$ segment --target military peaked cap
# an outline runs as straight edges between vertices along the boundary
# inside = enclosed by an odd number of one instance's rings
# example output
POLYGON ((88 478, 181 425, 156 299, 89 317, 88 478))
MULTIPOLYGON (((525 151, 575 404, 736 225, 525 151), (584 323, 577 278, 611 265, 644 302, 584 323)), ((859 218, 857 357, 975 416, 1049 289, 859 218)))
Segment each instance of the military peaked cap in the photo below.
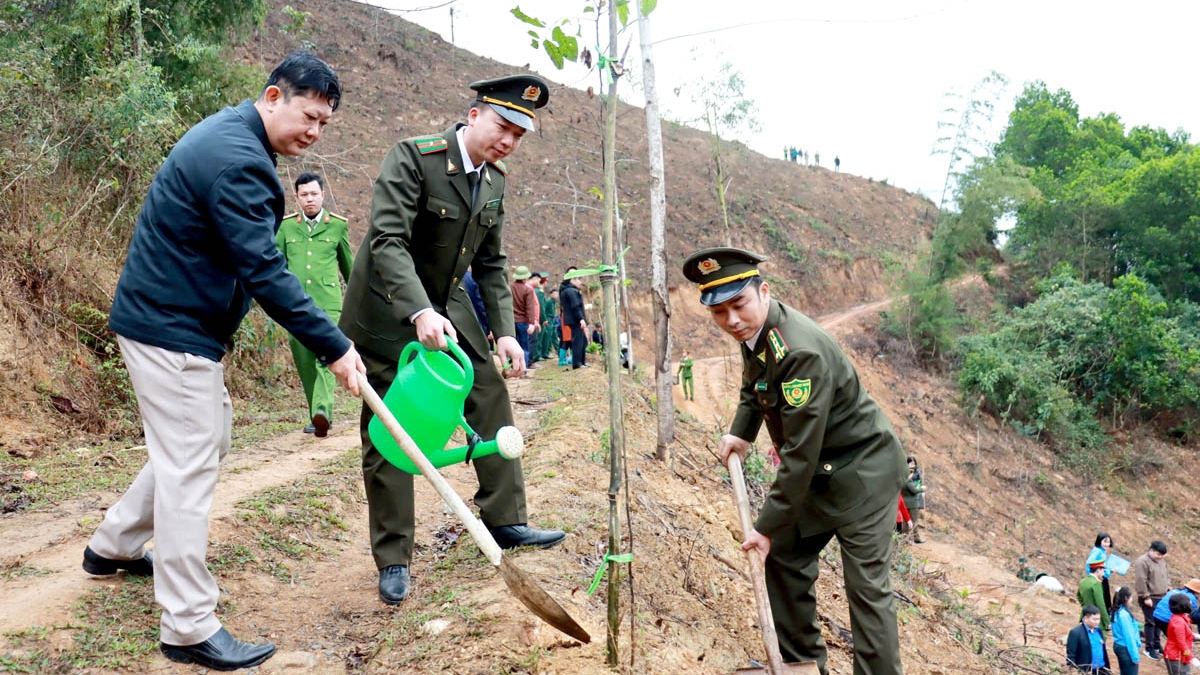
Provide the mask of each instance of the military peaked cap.
POLYGON ((549 97, 549 88, 546 82, 540 78, 532 75, 513 75, 487 80, 482 80, 470 84, 469 88, 477 92, 476 102, 486 102, 503 118, 530 131, 534 130, 533 120, 536 116, 534 110, 547 104, 549 97))
POLYGON ((758 264, 768 260, 764 256, 748 251, 735 248, 720 247, 699 250, 691 254, 683 263, 683 274, 688 280, 698 284, 701 292, 701 304, 708 306, 714 306, 731 299, 739 293, 750 283, 752 278, 759 276, 758 264))

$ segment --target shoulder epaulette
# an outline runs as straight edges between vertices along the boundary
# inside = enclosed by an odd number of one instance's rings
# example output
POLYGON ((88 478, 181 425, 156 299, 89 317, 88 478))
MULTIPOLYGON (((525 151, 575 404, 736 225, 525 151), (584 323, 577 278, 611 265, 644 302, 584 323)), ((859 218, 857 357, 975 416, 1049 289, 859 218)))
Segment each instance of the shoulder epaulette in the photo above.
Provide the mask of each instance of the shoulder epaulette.
POLYGON ((294 212, 286 215, 283 218, 284 221, 294 218, 298 217, 299 213, 300 212, 294 212))
POLYGON ((773 354, 775 362, 778 363, 789 353, 789 348, 781 333, 778 328, 772 328, 768 333, 767 339, 773 354))
POLYGON ((427 137, 414 139, 413 142, 420 155, 426 155, 447 150, 448 146, 448 142, 442 137, 427 137))
POLYGON ((504 175, 507 176, 507 171, 505 166, 502 160, 498 160, 492 164, 504 175))
POLYGON ((328 215, 332 218, 347 222, 349 222, 347 218, 338 214, 331 212, 330 211, 328 215))

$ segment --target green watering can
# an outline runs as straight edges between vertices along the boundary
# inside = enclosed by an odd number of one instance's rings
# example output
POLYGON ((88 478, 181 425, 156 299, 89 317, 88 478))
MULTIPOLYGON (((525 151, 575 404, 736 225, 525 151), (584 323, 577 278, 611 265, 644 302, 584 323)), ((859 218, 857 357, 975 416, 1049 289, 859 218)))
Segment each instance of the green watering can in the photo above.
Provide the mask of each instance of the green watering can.
MULTIPOLYGON (((464 403, 473 385, 474 373, 470 359, 455 342, 447 340, 449 351, 428 350, 417 341, 410 342, 401 353, 396 376, 383 399, 384 404, 435 468, 497 453, 509 460, 521 457, 524 448, 523 437, 515 426, 502 427, 493 440, 485 441, 470 427, 463 417, 464 403), (460 425, 466 434, 469 444, 456 448, 445 447, 460 425)), ((375 415, 369 423, 368 433, 373 445, 385 459, 404 472, 415 475, 422 473, 402 450, 379 418, 375 415)))

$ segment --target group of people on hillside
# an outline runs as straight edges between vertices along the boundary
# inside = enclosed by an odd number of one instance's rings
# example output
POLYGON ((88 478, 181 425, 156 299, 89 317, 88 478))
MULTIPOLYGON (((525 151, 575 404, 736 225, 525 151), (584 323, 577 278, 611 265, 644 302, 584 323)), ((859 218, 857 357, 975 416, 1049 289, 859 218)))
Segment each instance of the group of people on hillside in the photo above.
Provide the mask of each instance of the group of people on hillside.
POLYGON ((1113 650, 1120 675, 1137 675, 1143 656, 1155 661, 1163 661, 1169 675, 1188 675, 1195 665, 1192 646, 1200 637, 1193 627, 1200 623, 1200 579, 1191 579, 1181 587, 1171 588, 1166 559, 1168 548, 1160 539, 1152 541, 1147 550, 1131 564, 1112 553, 1113 541, 1108 533, 1100 532, 1086 560, 1087 572, 1078 585, 1076 596, 1082 608, 1080 622, 1068 635, 1066 651, 1067 665, 1081 672, 1111 674, 1113 670, 1107 647, 1107 637, 1111 633, 1113 650), (1114 593, 1110 592, 1111 574, 1123 575, 1132 570, 1133 586, 1119 586, 1114 593), (1139 608, 1142 621, 1138 621, 1135 612, 1139 608))
POLYGON ((532 272, 525 265, 514 268, 512 288, 516 318, 518 338, 527 348, 527 359, 530 368, 537 368, 536 364, 553 354, 557 356, 557 365, 574 369, 586 367, 586 350, 589 340, 602 344, 603 339, 596 325, 589 337, 585 302, 580 289, 582 285, 581 277, 569 275, 576 267, 568 267, 563 281, 557 289, 550 284, 548 272, 532 272))
MULTIPOLYGON (((785 161, 789 161, 795 163, 803 163, 805 166, 810 164, 810 157, 809 153, 793 146, 785 146, 783 152, 785 161)), ((816 166, 820 165, 820 154, 815 152, 812 156, 812 164, 816 166)), ((834 161, 835 171, 840 171, 840 156, 835 156, 834 161)))

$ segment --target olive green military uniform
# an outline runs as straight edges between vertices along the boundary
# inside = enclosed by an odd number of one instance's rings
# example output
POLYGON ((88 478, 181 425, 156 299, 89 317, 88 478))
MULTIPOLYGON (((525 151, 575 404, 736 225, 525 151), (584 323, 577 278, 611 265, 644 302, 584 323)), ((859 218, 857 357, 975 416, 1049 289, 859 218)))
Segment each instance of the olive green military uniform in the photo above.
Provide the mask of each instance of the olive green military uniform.
MULTIPOLYGON (((323 209, 316 217, 317 222, 311 233, 302 213, 286 215, 276 235, 276 244, 287 260, 289 270, 299 279, 301 285, 319 307, 336 323, 340 318, 342 306, 341 278, 349 279, 353 258, 349 242, 348 221, 344 218, 323 209)), ((319 360, 292 335, 290 342, 293 358, 302 383, 311 419, 319 410, 329 416, 333 409, 336 379, 319 360)))
POLYGON ((694 362, 690 355, 681 359, 677 373, 680 377, 680 383, 687 400, 694 400, 694 393, 693 370, 694 362))
POLYGON ((764 420, 782 463, 754 527, 771 540, 771 551, 764 570, 784 661, 816 660, 825 674, 826 651, 816 613, 815 584, 821 551, 835 535, 840 545, 854 640, 854 675, 889 675, 901 673, 896 618, 889 575, 889 560, 899 492, 906 473, 905 455, 889 421, 860 383, 855 369, 833 338, 802 313, 773 300, 752 352, 744 343, 741 398, 730 434, 753 442, 764 420))
MULTIPOLYGON (((340 327, 354 342, 366 365, 369 381, 382 397, 394 379, 401 348, 418 337, 411 316, 429 306, 449 319, 457 332, 459 343, 474 364, 475 384, 463 407, 467 421, 484 440, 492 439, 500 427, 513 424, 511 405, 503 378, 493 363, 488 343, 461 280, 469 265, 479 286, 494 337, 515 336, 511 291, 507 282, 506 257, 501 247, 504 213, 505 170, 502 163, 481 166, 477 195, 472 206, 472 187, 463 167, 463 156, 455 133, 461 123, 434 137, 407 139, 396 144, 385 159, 374 187, 371 224, 358 254, 348 285, 340 327)), ((361 420, 364 474, 373 552, 378 568, 411 563, 414 530, 413 477, 389 464, 371 444, 367 430, 372 412, 364 405, 361 420)), ((494 527, 526 523, 526 504, 521 462, 492 455, 473 460, 480 486, 473 499, 487 525, 494 527)))
POLYGON ((551 354, 557 354, 558 344, 558 337, 555 328, 555 318, 557 314, 557 302, 548 294, 544 294, 544 302, 541 309, 542 325, 542 332, 540 336, 540 359, 548 359, 551 354))
POLYGON ((540 285, 535 290, 539 308, 539 314, 538 331, 535 335, 531 337, 532 343, 530 351, 532 358, 534 362, 544 359, 546 354, 545 347, 546 327, 546 321, 548 316, 546 313, 546 302, 547 298, 540 285))

